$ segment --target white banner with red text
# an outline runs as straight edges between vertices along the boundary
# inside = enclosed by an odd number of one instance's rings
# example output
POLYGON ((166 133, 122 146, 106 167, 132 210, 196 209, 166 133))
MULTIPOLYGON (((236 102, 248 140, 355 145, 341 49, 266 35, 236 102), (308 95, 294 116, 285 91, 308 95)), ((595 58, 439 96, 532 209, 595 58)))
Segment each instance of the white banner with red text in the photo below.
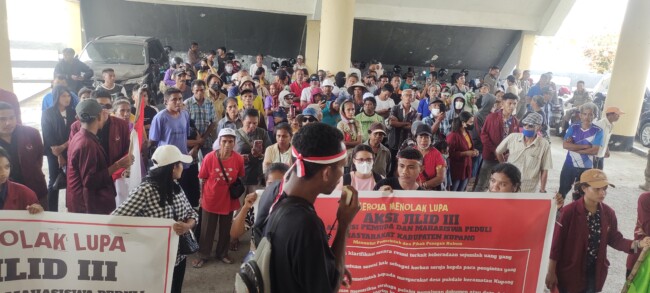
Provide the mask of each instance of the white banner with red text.
POLYGON ((173 220, 166 219, 135 217, 123 217, 66 213, 53 213, 47 212, 31 216, 27 211, 0 211, 0 293, 91 293, 143 293, 147 292, 164 293, 169 291, 178 247, 178 237, 172 229, 173 220))

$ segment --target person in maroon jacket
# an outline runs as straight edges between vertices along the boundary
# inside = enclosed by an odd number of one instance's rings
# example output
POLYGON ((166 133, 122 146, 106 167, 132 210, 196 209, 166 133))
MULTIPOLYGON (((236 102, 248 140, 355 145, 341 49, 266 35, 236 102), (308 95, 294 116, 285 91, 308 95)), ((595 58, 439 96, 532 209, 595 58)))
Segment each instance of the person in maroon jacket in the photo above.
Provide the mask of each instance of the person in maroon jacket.
POLYGON ((561 209, 559 219, 556 223, 551 248, 550 261, 546 278, 546 286, 550 289, 557 287, 560 293, 601 292, 606 279, 609 262, 607 258, 607 246, 628 253, 634 253, 643 248, 650 246, 650 237, 645 237, 641 240, 631 240, 625 239, 618 229, 616 216, 614 210, 603 202, 605 198, 609 184, 606 174, 600 169, 589 169, 580 175, 580 182, 576 183, 573 197, 574 201, 561 209))
POLYGON ((20 105, 16 95, 12 92, 0 88, 0 102, 4 102, 11 105, 14 110, 14 112, 16 116, 16 120, 17 124, 22 124, 21 117, 20 105))
POLYGON ((111 175, 119 169, 129 167, 132 161, 131 155, 118 160, 115 164, 111 165, 106 161, 107 155, 101 145, 97 134, 107 121, 108 117, 100 104, 95 99, 88 99, 79 103, 76 108, 77 115, 81 124, 81 128, 70 141, 68 147, 66 204, 69 212, 96 214, 110 214, 116 207, 115 197, 116 192, 111 175))
POLYGON ((516 107, 518 102, 518 96, 509 92, 503 96, 501 104, 502 109, 493 113, 489 114, 486 118, 480 134, 480 138, 483 145, 482 154, 483 159, 477 180, 476 186, 474 190, 480 192, 486 191, 488 187, 491 169, 499 163, 495 152, 497 147, 502 141, 506 137, 511 133, 519 132, 519 120, 514 116, 516 107))
POLYGON ((0 102, 0 147, 3 147, 9 154, 13 170, 10 177, 13 182, 23 184, 36 193, 40 203, 43 207, 47 208, 47 187, 44 173, 42 171, 44 151, 43 143, 39 131, 34 128, 17 124, 17 121, 13 107, 5 102, 0 102))
MULTIPOLYGON (((634 234, 634 240, 641 240, 649 235, 650 231, 650 192, 645 192, 640 195, 638 200, 637 213, 637 223, 635 227, 634 234)), ((630 274, 635 264, 639 257, 640 252, 636 252, 636 253, 628 255, 626 269, 627 267, 626 277, 630 274)))
POLYGON ((35 193, 24 185, 10 181, 11 166, 10 157, 7 151, 0 147, 0 210, 27 210, 31 215, 45 211, 39 203, 35 193))
POLYGON ((474 128, 474 118, 471 113, 464 111, 452 120, 451 130, 446 138, 449 148, 449 162, 451 178, 450 191, 465 191, 472 172, 472 158, 478 156, 479 152, 474 147, 469 132, 474 128))
MULTIPOLYGON (((109 115, 112 109, 112 103, 110 95, 107 91, 99 90, 93 92, 91 96, 94 99, 103 107, 103 112, 107 119, 106 121, 96 134, 99 140, 100 144, 107 156, 109 165, 113 165, 118 161, 126 156, 129 150, 130 138, 130 134, 128 122, 122 119, 109 115)), ((81 122, 77 121, 72 124, 69 138, 72 139, 76 133, 81 129, 81 122)), ((114 180, 118 179, 121 175, 123 170, 116 169, 116 173, 110 173, 114 180)))

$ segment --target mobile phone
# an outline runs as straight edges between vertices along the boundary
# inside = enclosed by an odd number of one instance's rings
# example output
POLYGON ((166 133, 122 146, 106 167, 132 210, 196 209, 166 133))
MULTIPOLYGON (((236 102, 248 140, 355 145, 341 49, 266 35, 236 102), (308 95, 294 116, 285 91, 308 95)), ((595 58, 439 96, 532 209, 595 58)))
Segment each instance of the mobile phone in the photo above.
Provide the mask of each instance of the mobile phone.
POLYGON ((253 143, 253 148, 257 153, 261 153, 263 148, 262 140, 254 140, 253 143))
POLYGON ((291 117, 295 117, 296 115, 296 111, 295 107, 291 106, 289 112, 289 116, 291 117))

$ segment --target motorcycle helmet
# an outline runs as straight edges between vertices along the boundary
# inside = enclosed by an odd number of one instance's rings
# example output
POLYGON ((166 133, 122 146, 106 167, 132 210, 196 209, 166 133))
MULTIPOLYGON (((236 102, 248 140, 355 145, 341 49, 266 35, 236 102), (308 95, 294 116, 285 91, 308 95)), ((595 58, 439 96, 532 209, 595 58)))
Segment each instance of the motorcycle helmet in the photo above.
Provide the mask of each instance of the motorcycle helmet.
POLYGON ((438 72, 438 78, 442 78, 446 75, 448 74, 448 69, 444 68, 441 68, 438 72))
POLYGON ((292 67, 289 63, 289 61, 285 60, 283 60, 282 62, 281 60, 280 67, 283 69, 290 67, 292 67))
POLYGON ((288 61, 291 66, 295 65, 296 63, 296 59, 294 58, 290 58, 288 61))
POLYGON ((398 75, 401 73, 401 66, 399 65, 395 65, 393 68, 393 72, 398 75))
POLYGON ((273 72, 275 72, 279 69, 280 65, 278 62, 275 61, 271 63, 271 68, 273 72))
POLYGON ((235 59, 235 54, 233 52, 229 52, 227 53, 226 54, 226 60, 231 60, 235 59))

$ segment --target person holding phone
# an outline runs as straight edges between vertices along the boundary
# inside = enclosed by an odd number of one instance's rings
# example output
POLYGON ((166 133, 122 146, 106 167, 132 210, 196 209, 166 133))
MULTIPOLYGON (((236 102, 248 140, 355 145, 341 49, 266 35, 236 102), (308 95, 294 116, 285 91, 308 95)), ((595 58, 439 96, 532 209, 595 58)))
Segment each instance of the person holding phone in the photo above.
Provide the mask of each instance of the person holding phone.
POLYGON ((259 112, 255 109, 247 109, 242 112, 243 120, 243 126, 237 130, 236 135, 235 151, 244 157, 245 169, 245 175, 242 177, 247 188, 247 193, 253 192, 258 189, 262 188, 261 181, 263 172, 262 167, 264 156, 264 149, 271 145, 267 130, 262 128, 258 127, 259 119, 259 112))

